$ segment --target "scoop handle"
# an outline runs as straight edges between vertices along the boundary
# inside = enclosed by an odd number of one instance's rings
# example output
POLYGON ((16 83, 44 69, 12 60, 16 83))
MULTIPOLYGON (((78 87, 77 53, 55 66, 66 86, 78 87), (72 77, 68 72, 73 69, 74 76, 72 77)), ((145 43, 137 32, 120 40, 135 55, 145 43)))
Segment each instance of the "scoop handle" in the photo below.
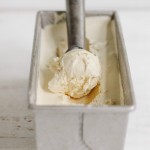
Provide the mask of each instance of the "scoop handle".
POLYGON ((85 9, 84 0, 66 0, 66 6, 67 12, 66 10, 67 18, 67 23, 68 39, 68 50, 70 50, 74 48, 75 47, 84 48, 85 46, 85 9))

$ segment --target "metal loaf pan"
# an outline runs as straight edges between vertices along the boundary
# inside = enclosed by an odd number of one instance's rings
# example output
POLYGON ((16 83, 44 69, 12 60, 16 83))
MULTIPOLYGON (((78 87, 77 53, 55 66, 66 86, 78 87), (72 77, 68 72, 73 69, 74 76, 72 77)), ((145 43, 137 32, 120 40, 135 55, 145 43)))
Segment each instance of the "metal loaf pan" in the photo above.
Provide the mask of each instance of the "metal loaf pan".
POLYGON ((115 34, 117 50, 117 57, 119 65, 120 71, 120 76, 122 83, 124 98, 124 105, 120 106, 119 105, 105 106, 100 106, 96 107, 87 105, 81 106, 41 106, 36 104, 37 80, 38 76, 39 64, 39 54, 40 56, 39 48, 41 29, 45 26, 53 22, 54 14, 57 12, 47 11, 39 11, 37 15, 33 48, 30 77, 29 84, 29 106, 34 112, 35 117, 36 135, 37 150, 102 150, 123 150, 124 146, 125 137, 128 120, 128 115, 135 107, 134 97, 130 75, 130 73, 124 44, 122 35, 122 31, 120 25, 118 16, 116 12, 112 11, 88 12, 87 15, 90 16, 106 15, 111 17, 115 22, 115 34))

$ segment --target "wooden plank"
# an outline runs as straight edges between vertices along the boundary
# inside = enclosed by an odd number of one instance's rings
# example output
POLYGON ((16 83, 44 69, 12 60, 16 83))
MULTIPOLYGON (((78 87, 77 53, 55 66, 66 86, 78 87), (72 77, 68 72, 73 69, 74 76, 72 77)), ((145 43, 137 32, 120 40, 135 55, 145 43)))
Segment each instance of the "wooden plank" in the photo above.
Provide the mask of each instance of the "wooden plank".
POLYGON ((28 101, 27 96, 28 80, 30 64, 32 47, 33 35, 34 31, 35 13, 30 13, 26 12, 18 13, 0 13, 0 35, 4 35, 0 37, 0 137, 34 137, 33 115, 31 111, 32 110, 28 110, 28 101))
MULTIPOLYGON (((0 0, 0 10, 3 11, 13 11, 11 10, 19 11, 17 10, 22 11, 22 10, 25 11, 37 11, 42 9, 43 10, 65 10, 65 0, 55 0, 57 1, 51 0, 45 0, 43 3, 43 0, 37 0, 39 1, 33 0, 28 1, 12 0, 0 0)), ((118 10, 125 9, 129 9, 133 10, 138 9, 147 9, 147 11, 150 7, 150 1, 148 0, 131 0, 133 1, 125 0, 107 0, 103 1, 97 0, 86 0, 86 9, 98 10, 101 9, 113 9, 118 10)))
POLYGON ((33 117, 30 115, 25 114, 23 115, 14 115, 0 116, 0 138, 7 137, 33 137, 34 135, 34 134, 33 117))
POLYGON ((35 140, 32 138, 0 138, 0 150, 9 150, 7 149, 12 150, 35 150, 35 140))

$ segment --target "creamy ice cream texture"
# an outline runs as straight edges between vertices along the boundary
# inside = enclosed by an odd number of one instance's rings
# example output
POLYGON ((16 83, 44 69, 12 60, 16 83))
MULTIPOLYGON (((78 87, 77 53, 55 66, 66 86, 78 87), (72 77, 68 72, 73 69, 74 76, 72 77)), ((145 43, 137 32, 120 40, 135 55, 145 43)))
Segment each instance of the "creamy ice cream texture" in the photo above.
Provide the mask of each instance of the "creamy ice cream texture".
MULTIPOLYGON (((93 17, 86 17, 86 49, 93 55, 90 55, 100 62, 101 66, 92 64, 93 69, 92 71, 96 70, 96 72, 91 72, 94 74, 94 78, 93 82, 89 82, 91 89, 91 93, 89 88, 87 91, 86 85, 80 92, 74 91, 69 91, 69 89, 64 89, 67 87, 73 87, 73 85, 77 85, 73 79, 73 84, 65 81, 69 77, 70 81, 72 75, 80 76, 80 74, 84 69, 82 71, 80 67, 85 68, 83 67, 87 66, 83 62, 78 63, 79 59, 76 59, 76 62, 71 62, 71 58, 66 55, 68 61, 70 61, 71 63, 66 62, 61 58, 68 48, 67 45, 67 34, 66 25, 65 21, 54 24, 50 24, 44 27, 41 32, 40 52, 39 67, 39 71, 37 93, 37 105, 78 105, 87 104, 96 106, 116 103, 115 104, 119 105, 123 105, 123 95, 121 82, 118 63, 117 53, 117 49, 115 41, 114 22, 109 16, 95 16, 93 17), (74 65, 79 67, 75 68, 79 71, 74 71, 73 67, 69 65, 74 65), (61 70, 65 62, 65 68, 64 68, 67 72, 65 72, 61 70), (74 97, 78 97, 78 100, 75 99, 67 95, 71 95, 74 97), (98 83, 96 87, 92 89, 96 83, 98 79, 98 83), (55 92, 56 86, 60 93, 55 92), (65 85, 62 86, 62 82, 57 81, 63 81, 65 85), (86 95, 80 98, 79 98, 82 94, 86 95), (62 76, 64 80, 61 80, 62 76), (68 77, 67 78, 66 74, 67 73, 68 77)), ((93 76, 88 73, 89 69, 84 72, 85 77, 87 75, 89 79, 93 76)), ((83 80, 78 85, 84 85, 83 80)), ((82 57, 79 55, 82 61, 82 57)), ((74 54, 73 50, 71 53, 74 54)), ((71 56, 74 57, 74 55, 71 56)))
POLYGON ((83 49, 74 49, 66 53, 55 61, 56 67, 56 71, 55 69, 54 75, 48 84, 48 87, 50 91, 56 93, 60 93, 65 94, 74 98, 80 98, 90 93, 91 90, 99 84, 100 84, 100 80, 101 70, 99 60, 97 56, 83 49))

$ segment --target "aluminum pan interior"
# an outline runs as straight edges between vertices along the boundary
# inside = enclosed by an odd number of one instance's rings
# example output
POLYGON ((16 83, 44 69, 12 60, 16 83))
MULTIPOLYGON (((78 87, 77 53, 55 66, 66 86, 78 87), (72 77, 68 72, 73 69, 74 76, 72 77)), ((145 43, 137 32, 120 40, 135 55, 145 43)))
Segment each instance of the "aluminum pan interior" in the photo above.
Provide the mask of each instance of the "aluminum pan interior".
MULTIPOLYGON (((115 20, 115 27, 116 41, 118 53, 118 58, 122 83, 124 93, 124 97, 125 105, 123 106, 114 105, 112 106, 91 106, 87 105, 79 106, 45 106, 47 105, 42 106, 36 105, 36 92, 38 71, 39 54, 39 50, 38 50, 40 38, 41 28, 42 28, 46 25, 53 22, 54 14, 56 11, 43 11, 39 11, 37 15, 36 21, 35 32, 33 48, 32 56, 30 73, 29 86, 28 99, 29 97, 29 108, 35 109, 54 110, 72 111, 79 112, 95 112, 100 111, 111 112, 109 111, 118 112, 128 112, 134 109, 135 107, 135 103, 134 96, 131 79, 130 74, 126 51, 125 48, 121 29, 119 20, 118 15, 116 12, 112 11, 95 11, 89 12, 85 15, 90 16, 97 16, 104 15, 111 16, 111 18, 115 20)), ((58 12, 63 12, 61 11, 57 11, 58 12)))

